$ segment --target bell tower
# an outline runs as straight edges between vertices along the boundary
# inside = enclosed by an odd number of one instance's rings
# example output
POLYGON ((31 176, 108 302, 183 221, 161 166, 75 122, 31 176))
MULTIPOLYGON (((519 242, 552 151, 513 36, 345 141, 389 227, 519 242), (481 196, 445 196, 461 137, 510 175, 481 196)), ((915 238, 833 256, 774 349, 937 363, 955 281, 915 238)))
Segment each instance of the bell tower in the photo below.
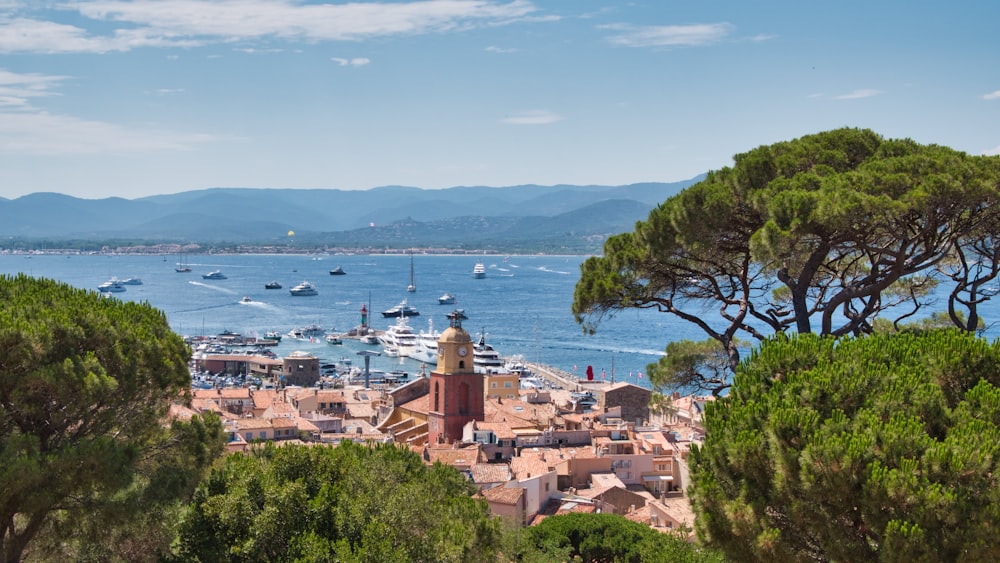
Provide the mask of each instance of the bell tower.
POLYGON ((461 321, 467 318, 460 309, 448 314, 450 325, 439 337, 437 367, 430 375, 430 396, 428 418, 428 443, 450 443, 461 440, 464 426, 471 420, 484 420, 484 384, 482 375, 475 372, 473 362, 473 342, 469 333, 462 328, 461 321))

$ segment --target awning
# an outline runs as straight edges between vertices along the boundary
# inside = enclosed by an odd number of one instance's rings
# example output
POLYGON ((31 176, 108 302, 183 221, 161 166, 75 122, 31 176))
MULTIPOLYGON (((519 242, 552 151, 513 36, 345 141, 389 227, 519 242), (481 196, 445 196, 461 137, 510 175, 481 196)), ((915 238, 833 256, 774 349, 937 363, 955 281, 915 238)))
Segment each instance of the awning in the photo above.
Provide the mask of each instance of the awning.
POLYGON ((668 481, 673 481, 673 475, 649 475, 647 476, 643 476, 643 482, 668 481))

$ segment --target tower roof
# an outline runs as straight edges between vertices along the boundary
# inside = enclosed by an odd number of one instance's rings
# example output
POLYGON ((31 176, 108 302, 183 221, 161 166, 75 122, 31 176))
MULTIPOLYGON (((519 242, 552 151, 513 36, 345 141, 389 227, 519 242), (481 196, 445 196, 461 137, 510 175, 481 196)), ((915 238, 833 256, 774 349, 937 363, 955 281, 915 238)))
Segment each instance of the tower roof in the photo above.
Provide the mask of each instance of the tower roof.
POLYGON ((461 326, 456 327, 452 326, 443 331, 439 337, 438 342, 467 343, 471 343, 472 339, 468 332, 464 330, 461 326))

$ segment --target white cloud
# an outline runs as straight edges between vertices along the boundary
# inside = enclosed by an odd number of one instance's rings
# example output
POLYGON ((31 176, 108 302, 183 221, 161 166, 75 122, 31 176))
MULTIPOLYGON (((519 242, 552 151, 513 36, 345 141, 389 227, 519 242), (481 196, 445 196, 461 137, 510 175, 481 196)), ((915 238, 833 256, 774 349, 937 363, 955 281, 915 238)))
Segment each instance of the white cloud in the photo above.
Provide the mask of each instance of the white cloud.
POLYGON ((842 100, 861 99, 876 96, 884 93, 883 91, 872 89, 858 89, 849 93, 836 96, 833 99, 842 100))
POLYGON ((1000 156, 1000 145, 998 145, 998 146, 991 149, 985 151, 983 155, 990 156, 1000 156))
POLYGON ((598 27, 604 29, 620 32, 607 38, 613 44, 631 47, 695 46, 706 45, 720 41, 726 38, 734 28, 731 24, 724 23, 708 24, 649 26, 634 26, 626 24, 612 24, 598 27))
MULTIPOLYGON (((403 34, 414 35, 510 24, 517 21, 545 21, 553 18, 535 15, 538 10, 529 0, 423 0, 404 2, 388 2, 308 3, 303 0, 165 0, 159 1, 82 0, 58 5, 62 11, 74 11, 90 21, 79 21, 74 25, 27 17, 0 16, 0 52, 34 52, 49 53, 125 51, 139 47, 175 46, 190 47, 216 42, 267 38, 316 42, 357 40, 403 34), (109 23, 117 28, 110 32, 96 32, 82 26, 106 27, 109 23)), ((45 15, 60 13, 46 10, 45 15)), ((30 13, 23 6, 21 14, 30 13)))
POLYGON ((517 52, 517 48, 504 48, 496 46, 489 46, 485 48, 485 51, 489 52, 506 54, 507 53, 512 53, 517 52))
POLYGON ((43 155, 68 154, 128 153, 169 150, 176 151, 191 149, 196 144, 214 140, 210 135, 187 135, 161 131, 137 130, 109 123, 86 120, 64 115, 54 115, 44 112, 4 112, 0 121, 0 153, 43 155))
POLYGON ((530 111, 525 111, 503 118, 502 122, 507 124, 520 125, 545 125, 560 121, 564 118, 557 114, 544 110, 532 110, 530 111))
POLYGON ((0 106, 16 106, 25 107, 29 106, 29 98, 58 95, 50 90, 69 77, 64 76, 48 75, 34 73, 22 74, 11 72, 0 68, 0 106))
POLYGON ((368 64, 371 62, 370 59, 361 57, 351 58, 350 59, 346 58, 332 57, 331 60, 339 64, 339 66, 363 66, 368 64))
POLYGON ((985 94, 981 97, 985 100, 993 100, 1000 99, 1000 90, 998 90, 987 94, 985 94))

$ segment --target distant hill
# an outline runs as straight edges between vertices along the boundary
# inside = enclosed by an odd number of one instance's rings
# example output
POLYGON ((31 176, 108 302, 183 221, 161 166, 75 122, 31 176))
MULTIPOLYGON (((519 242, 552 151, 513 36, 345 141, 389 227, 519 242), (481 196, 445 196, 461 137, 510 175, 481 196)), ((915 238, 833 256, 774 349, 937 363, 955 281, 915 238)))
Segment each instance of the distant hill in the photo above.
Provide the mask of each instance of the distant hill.
POLYGON ((35 193, 12 200, 0 199, 0 235, 3 239, 162 242, 194 242, 206 244, 287 244, 289 231, 295 231, 295 243, 360 248, 431 246, 494 248, 503 251, 594 251, 609 234, 633 230, 635 221, 645 218, 653 207, 695 182, 701 177, 674 183, 644 183, 621 186, 526 185, 506 187, 459 187, 435 190, 398 186, 389 186, 360 191, 329 189, 279 189, 216 188, 133 199, 113 198, 90 200, 52 193, 35 193))

